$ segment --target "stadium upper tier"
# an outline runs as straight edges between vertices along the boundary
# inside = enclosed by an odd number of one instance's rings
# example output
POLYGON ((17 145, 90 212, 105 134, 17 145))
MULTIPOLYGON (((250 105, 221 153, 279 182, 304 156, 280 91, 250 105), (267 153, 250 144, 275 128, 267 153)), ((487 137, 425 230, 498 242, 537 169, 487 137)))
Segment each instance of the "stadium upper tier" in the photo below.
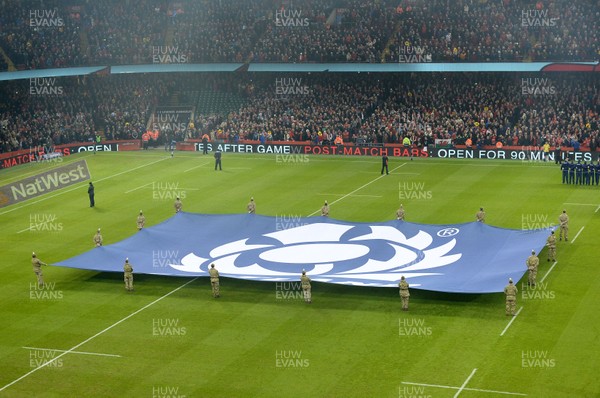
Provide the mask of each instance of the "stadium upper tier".
POLYGON ((547 61, 594 61, 600 58, 600 7, 595 0, 552 0, 535 3, 510 0, 497 1, 447 0, 384 0, 373 2, 358 0, 246 0, 181 0, 175 3, 146 0, 103 0, 88 2, 49 0, 42 3, 31 0, 3 0, 0 19, 0 70, 54 68, 59 67, 164 63, 265 62, 294 63, 319 62, 377 63, 547 61))

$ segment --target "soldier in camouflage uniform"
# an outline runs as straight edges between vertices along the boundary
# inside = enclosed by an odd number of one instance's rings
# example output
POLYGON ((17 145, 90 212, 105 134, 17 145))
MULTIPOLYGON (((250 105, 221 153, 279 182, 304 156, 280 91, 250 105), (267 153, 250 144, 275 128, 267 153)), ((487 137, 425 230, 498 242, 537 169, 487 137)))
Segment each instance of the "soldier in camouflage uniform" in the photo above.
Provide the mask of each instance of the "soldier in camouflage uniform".
POLYGON ((182 209, 182 203, 179 197, 177 197, 175 202, 174 203, 175 212, 177 213, 181 211, 182 209))
POLYGON ((145 225, 145 217, 143 214, 142 210, 140 210, 139 214, 136 221, 138 230, 142 230, 145 225))
POLYGON ((32 254, 32 259, 33 271, 36 275, 38 283, 38 286, 42 287, 44 284, 43 275, 41 267, 43 266, 47 266, 47 264, 38 259, 34 251, 32 254))
POLYGON ((329 206, 327 201, 325 201, 324 205, 322 207, 321 212, 321 216, 328 217, 329 215, 329 206))
POLYGON ((568 241, 568 226, 569 218, 567 214, 566 215, 566 210, 563 210, 562 214, 559 216, 560 228, 559 236, 559 240, 562 241, 563 235, 564 234, 565 241, 568 241))
POLYGON ((311 279, 307 276, 305 271, 303 269, 301 279, 301 286, 303 290, 304 300, 304 301, 308 303, 312 303, 311 292, 311 279))
POLYGON ((401 298, 402 304, 402 310, 404 311, 408 311, 409 298, 410 296, 409 289, 409 285, 406 281, 404 276, 401 276, 401 279, 399 283, 399 294, 401 298))
POLYGON ((103 239, 101 234, 101 230, 99 227, 96 233, 93 238, 93 242, 94 242, 96 247, 98 247, 102 246, 103 242, 103 239))
POLYGON ((256 206, 253 197, 252 198, 251 196, 250 201, 247 206, 247 212, 250 214, 255 214, 256 208, 256 206))
POLYGON ((211 268, 209 270, 210 279, 211 283, 213 297, 215 298, 219 298, 220 296, 219 273, 217 269, 216 269, 214 264, 211 264, 211 268))
POLYGON ((476 221, 479 222, 485 223, 485 212, 482 206, 479 211, 476 214, 476 221))
POLYGON ((127 291, 133 291, 133 269, 127 257, 123 268, 124 270, 124 277, 125 287, 127 291))
POLYGON ((548 262, 552 261, 552 262, 556 261, 556 238, 553 230, 551 233, 547 240, 546 246, 548 247, 548 262))
POLYGON ((535 255, 535 251, 532 250, 532 253, 528 258, 526 262, 527 267, 529 271, 528 278, 528 286, 535 286, 536 284, 536 280, 539 262, 539 258, 535 255))
POLYGON ((506 316, 514 316, 516 308, 516 302, 518 290, 517 288, 513 283, 512 279, 509 278, 509 284, 505 287, 504 292, 506 296, 506 316))
POLYGON ((397 217, 397 220, 404 220, 405 214, 405 209, 404 211, 403 206, 402 203, 396 213, 397 217))

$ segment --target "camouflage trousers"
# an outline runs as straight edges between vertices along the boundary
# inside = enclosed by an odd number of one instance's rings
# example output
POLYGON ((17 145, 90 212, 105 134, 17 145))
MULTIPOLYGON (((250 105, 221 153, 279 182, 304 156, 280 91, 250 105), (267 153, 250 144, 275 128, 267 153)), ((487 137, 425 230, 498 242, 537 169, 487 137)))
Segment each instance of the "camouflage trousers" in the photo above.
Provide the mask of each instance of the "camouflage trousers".
POLYGON ((310 303, 311 301, 311 288, 305 288, 303 289, 304 301, 310 303))
POLYGON ((220 288, 219 281, 218 279, 214 281, 212 280, 211 279, 211 283, 212 293, 213 297, 220 297, 220 288))
POLYGON ((548 249, 548 259, 552 261, 556 261, 556 247, 554 247, 550 246, 548 249))
POLYGON ((535 285, 536 283, 537 272, 537 268, 533 269, 529 269, 528 279, 528 283, 531 285, 535 285))
POLYGON ((516 307, 516 298, 507 298, 506 301, 506 315, 515 315, 516 307))
POLYGON ((126 290, 131 291, 133 290, 133 275, 125 275, 124 278, 125 286, 126 290))
POLYGON ((36 275, 39 287, 44 285, 43 274, 41 269, 37 270, 34 270, 34 272, 36 275))
POLYGON ((559 235, 559 239, 562 240, 563 236, 563 232, 565 240, 568 240, 568 226, 562 226, 561 225, 559 235))
POLYGON ((409 300, 409 296, 401 296, 402 308, 404 310, 408 310, 409 300))

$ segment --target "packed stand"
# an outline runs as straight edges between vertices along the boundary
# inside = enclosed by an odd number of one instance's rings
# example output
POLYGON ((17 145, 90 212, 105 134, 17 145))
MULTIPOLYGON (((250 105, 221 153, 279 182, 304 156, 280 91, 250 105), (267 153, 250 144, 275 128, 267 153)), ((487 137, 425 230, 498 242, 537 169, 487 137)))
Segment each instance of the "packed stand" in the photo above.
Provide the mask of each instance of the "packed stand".
POLYGON ((57 0, 51 0, 41 4, 35 1, 4 0, 0 17, 0 44, 8 56, 18 69, 38 69, 67 67, 84 65, 89 62, 80 47, 81 14, 77 9, 57 0))
POLYGON ((415 74, 408 76, 377 75, 312 77, 298 75, 282 78, 273 76, 256 78, 247 83, 248 103, 238 111, 225 116, 197 116, 196 128, 209 129, 213 138, 235 142, 240 139, 266 141, 310 141, 317 144, 331 143, 338 134, 344 141, 357 144, 398 143, 407 135, 421 146, 439 139, 452 139, 455 145, 464 145, 469 139, 473 146, 496 145, 540 146, 544 143, 572 146, 576 143, 588 147, 598 140, 600 104, 600 82, 594 76, 568 75, 542 80, 536 77, 492 74, 464 75, 440 74, 415 74))
POLYGON ((58 145, 71 142, 82 142, 91 140, 94 136, 95 127, 92 115, 93 105, 93 100, 80 82, 71 81, 70 83, 65 81, 54 86, 52 91, 35 90, 29 81, 16 81, 2 85, 2 96, 3 100, 0 104, 0 146, 1 152, 7 152, 49 145, 58 145))
POLYGON ((234 0, 183 0, 173 3, 139 0, 128 1, 106 0, 81 4, 69 1, 50 0, 41 4, 32 0, 5 0, 0 20, 0 44, 12 61, 21 68, 45 68, 90 65, 109 65, 188 62, 195 63, 236 62, 387 62, 568 61, 592 61, 600 59, 600 7, 596 1, 551 0, 526 3, 514 0, 483 1, 461 0, 382 0, 374 3, 357 0, 299 0, 295 1, 261 0, 238 1, 234 0))
POLYGON ((600 59, 600 5, 594 1, 578 1, 558 0, 528 3, 511 0, 474 2, 467 0, 452 1, 440 0, 427 1, 403 0, 397 8, 398 30, 392 37, 392 43, 385 55, 386 62, 398 62, 402 60, 414 60, 413 53, 429 55, 434 62, 532 61, 592 61, 600 59))

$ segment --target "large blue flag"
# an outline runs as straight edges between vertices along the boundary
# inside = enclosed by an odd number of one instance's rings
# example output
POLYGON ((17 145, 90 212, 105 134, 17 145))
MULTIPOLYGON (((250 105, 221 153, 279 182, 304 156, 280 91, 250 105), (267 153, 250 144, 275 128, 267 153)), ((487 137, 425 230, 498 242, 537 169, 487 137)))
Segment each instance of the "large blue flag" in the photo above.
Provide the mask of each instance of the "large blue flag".
POLYGON ((347 222, 324 217, 266 216, 250 214, 216 215, 197 214, 181 212, 160 224, 140 231, 133 236, 118 243, 97 248, 56 264, 61 266, 102 271, 122 272, 124 260, 128 258, 136 273, 181 276, 207 276, 210 264, 214 263, 221 276, 262 281, 298 281, 303 269, 313 281, 362 286, 397 287, 400 278, 403 274, 413 288, 444 292, 473 293, 502 292, 510 277, 517 282, 527 270, 525 262, 532 250, 539 252, 544 246, 551 228, 532 230, 515 230, 499 228, 476 222, 448 225, 428 225, 397 221, 374 223, 347 222))

